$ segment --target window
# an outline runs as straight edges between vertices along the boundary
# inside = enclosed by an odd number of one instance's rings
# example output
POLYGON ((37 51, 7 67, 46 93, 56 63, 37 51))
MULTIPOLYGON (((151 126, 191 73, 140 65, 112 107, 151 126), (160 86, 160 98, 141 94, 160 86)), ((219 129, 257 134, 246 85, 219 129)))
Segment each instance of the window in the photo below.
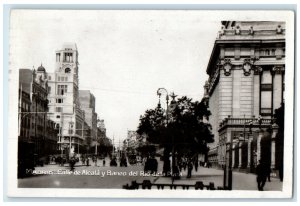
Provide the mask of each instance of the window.
MULTIPOLYGON (((68 77, 60 76, 58 76, 58 81, 63 82, 68 81, 68 77)), ((70 73, 68 72, 67 72, 65 73, 70 73)), ((68 67, 67 69, 69 69, 68 67)))
POLYGON ((56 103, 63 103, 63 99, 62 98, 58 98, 57 100, 56 98, 56 103))
POLYGON ((73 54, 68 52, 66 53, 64 53, 64 62, 73 62, 73 54))
POLYGON ((60 53, 56 53, 56 62, 60 62, 60 53))
POLYGON ((67 93, 67 85, 58 85, 57 90, 57 94, 60 95, 65 95, 63 94, 67 93))
POLYGON ((260 85, 261 91, 261 100, 260 114, 264 116, 270 116, 272 113, 272 92, 272 76, 270 70, 264 70, 262 74, 261 81, 261 87, 260 85))
POLYGON ((275 56, 275 49, 272 49, 271 51, 271 55, 274 56, 275 56))
POLYGON ((51 93, 51 88, 52 87, 48 86, 48 93, 51 93))
POLYGON ((71 69, 70 68, 66 68, 65 71, 65 73, 70 73, 71 71, 71 69))
POLYGON ((62 107, 56 107, 56 112, 62 112, 62 107))
POLYGON ((60 115, 57 115, 56 118, 59 119, 60 117, 60 115))
POLYGON ((48 80, 51 80, 51 76, 48 76, 48 80))

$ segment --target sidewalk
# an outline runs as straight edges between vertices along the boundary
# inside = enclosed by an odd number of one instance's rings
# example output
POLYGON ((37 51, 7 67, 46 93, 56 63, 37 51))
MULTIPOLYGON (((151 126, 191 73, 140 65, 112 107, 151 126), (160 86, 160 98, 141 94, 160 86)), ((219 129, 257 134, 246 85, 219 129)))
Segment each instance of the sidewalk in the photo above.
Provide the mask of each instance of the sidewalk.
MULTIPOLYGON (((187 174, 187 169, 186 171, 182 170, 182 174, 180 179, 174 181, 174 184, 187 184, 194 185, 198 181, 202 181, 206 186, 211 182, 215 184, 215 188, 219 187, 223 187, 223 170, 216 169, 212 168, 199 167, 197 172, 193 169, 191 178, 186 178, 187 174)), ((233 190, 257 190, 256 175, 248 173, 249 174, 238 172, 233 172, 233 190)), ((282 188, 282 183, 279 179, 271 178, 271 182, 266 182, 264 189, 266 191, 280 191, 282 188)), ((171 177, 159 177, 153 182, 161 184, 171 184, 172 182, 171 177)))

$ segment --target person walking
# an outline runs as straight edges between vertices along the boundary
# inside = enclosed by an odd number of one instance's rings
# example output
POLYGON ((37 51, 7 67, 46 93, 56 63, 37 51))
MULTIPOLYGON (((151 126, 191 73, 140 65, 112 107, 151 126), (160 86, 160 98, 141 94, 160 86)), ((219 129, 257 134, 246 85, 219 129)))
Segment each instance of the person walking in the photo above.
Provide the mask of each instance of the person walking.
POLYGON ((86 162, 86 166, 89 166, 89 157, 87 157, 86 162))
POLYGON ((267 168, 264 163, 263 163, 259 161, 259 162, 256 168, 257 180, 257 186, 259 191, 263 191, 263 186, 264 188, 267 178, 267 168))
POLYGON ((198 165, 199 167, 198 162, 198 160, 196 158, 195 162, 194 167, 195 165, 195 170, 197 173, 198 169, 198 165))
POLYGON ((192 171, 193 167, 192 161, 188 161, 187 168, 188 166, 187 170, 188 168, 187 178, 191 178, 192 171))

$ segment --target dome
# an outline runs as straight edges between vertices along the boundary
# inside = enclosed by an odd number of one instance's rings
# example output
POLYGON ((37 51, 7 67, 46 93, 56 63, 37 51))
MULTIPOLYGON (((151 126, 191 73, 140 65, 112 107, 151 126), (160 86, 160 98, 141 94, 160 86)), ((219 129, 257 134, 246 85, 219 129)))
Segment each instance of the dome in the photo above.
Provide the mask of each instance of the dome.
POLYGON ((43 67, 41 63, 41 67, 40 65, 37 70, 39 72, 45 72, 46 71, 44 67, 43 67))

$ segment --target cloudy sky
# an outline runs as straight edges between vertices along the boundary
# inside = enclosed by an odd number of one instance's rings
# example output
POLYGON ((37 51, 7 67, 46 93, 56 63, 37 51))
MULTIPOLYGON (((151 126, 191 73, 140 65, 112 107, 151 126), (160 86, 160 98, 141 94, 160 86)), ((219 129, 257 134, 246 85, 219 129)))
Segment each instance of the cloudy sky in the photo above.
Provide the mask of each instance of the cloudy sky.
POLYGON ((12 59, 11 64, 12 68, 36 68, 42 63, 48 72, 54 72, 55 58, 55 51, 61 49, 63 42, 76 42, 79 53, 79 89, 90 90, 96 96, 96 111, 102 120, 104 118, 107 129, 107 135, 112 138, 114 136, 116 140, 125 138, 128 130, 136 130, 139 122, 139 117, 146 109, 155 107, 158 102, 157 89, 164 86, 168 91, 180 95, 186 95, 196 100, 201 100, 203 93, 203 86, 207 76, 205 71, 217 33, 220 28, 220 20, 200 11, 69 11, 40 11, 24 11, 12 12, 10 33, 12 38, 10 44, 12 59))

